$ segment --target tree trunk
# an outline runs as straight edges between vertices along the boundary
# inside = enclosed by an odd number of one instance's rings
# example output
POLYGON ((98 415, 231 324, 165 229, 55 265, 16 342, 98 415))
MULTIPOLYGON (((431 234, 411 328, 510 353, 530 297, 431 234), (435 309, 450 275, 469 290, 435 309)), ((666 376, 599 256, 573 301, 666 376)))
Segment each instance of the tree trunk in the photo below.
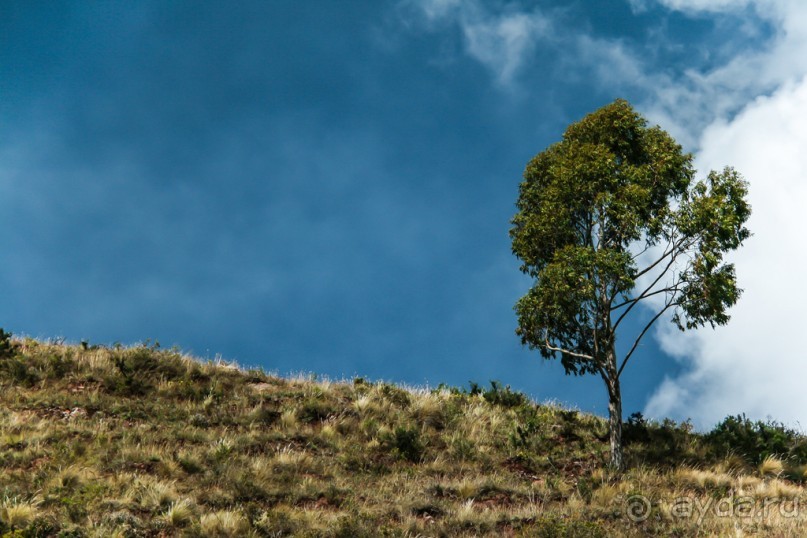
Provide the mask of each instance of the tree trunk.
POLYGON ((609 401, 609 429, 611 456, 610 466, 617 471, 624 471, 624 464, 622 438, 622 407, 620 385, 617 377, 614 374, 611 379, 606 379, 606 384, 608 389, 609 401))

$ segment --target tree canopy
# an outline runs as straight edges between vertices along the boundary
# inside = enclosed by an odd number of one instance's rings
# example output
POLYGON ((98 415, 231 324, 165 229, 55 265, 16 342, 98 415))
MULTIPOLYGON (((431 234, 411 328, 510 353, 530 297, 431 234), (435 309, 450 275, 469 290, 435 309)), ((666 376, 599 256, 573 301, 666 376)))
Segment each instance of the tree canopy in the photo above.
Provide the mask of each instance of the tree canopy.
POLYGON ((526 166, 510 234, 514 254, 522 261, 521 270, 535 279, 532 288, 517 302, 518 334, 525 345, 539 350, 545 358, 559 357, 567 374, 601 374, 614 400, 620 374, 647 330, 667 311, 681 330, 707 325, 724 325, 729 319, 728 309, 740 298, 734 266, 724 260, 726 253, 739 247, 750 234, 744 225, 750 215, 746 181, 730 166, 696 182, 692 159, 660 126, 651 127, 625 100, 617 100, 569 126, 560 141, 535 156, 526 166), (617 330, 639 302, 655 309, 652 319, 633 338, 631 350, 617 363, 615 348, 617 330))

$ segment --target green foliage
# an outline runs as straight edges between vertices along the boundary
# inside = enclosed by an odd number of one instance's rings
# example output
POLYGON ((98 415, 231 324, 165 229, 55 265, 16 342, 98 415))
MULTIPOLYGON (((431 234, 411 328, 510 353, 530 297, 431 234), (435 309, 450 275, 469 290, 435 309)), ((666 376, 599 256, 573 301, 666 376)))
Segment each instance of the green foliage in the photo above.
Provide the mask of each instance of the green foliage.
POLYGON ((526 167, 511 231, 513 251, 522 261, 521 271, 535 278, 535 284, 516 306, 519 320, 517 332, 525 345, 538 349, 548 359, 560 353, 563 366, 571 374, 601 373, 616 338, 611 316, 621 303, 625 309, 653 294, 665 293, 665 307, 675 310, 675 320, 681 328, 728 322, 727 310, 739 297, 732 264, 723 263, 723 253, 738 248, 750 232, 743 226, 750 214, 744 180, 732 169, 710 173, 705 181, 693 182, 692 158, 660 127, 649 127, 625 100, 617 100, 569 126, 560 142, 539 153, 526 167), (666 285, 660 278, 645 294, 633 293, 637 278, 652 268, 675 273, 666 285), (640 270, 632 249, 637 241, 660 249, 658 258, 640 270))
POLYGON ((422 456, 424 448, 420 436, 420 431, 415 428, 407 428, 399 425, 394 431, 388 440, 388 444, 397 455, 402 458, 415 463, 419 462, 422 456))
POLYGON ((401 408, 405 408, 409 406, 411 402, 411 398, 408 392, 400 388, 393 385, 384 383, 380 385, 380 391, 383 396, 395 405, 401 408))
POLYGON ((192 458, 184 457, 182 458, 178 458, 177 462, 181 469, 185 472, 189 474, 198 474, 203 472, 204 468, 200 462, 192 458))
POLYGON ((40 373, 32 363, 25 358, 16 353, 16 349, 14 344, 11 340, 11 334, 0 328, 0 378, 7 379, 13 383, 29 387, 34 385, 40 378, 40 373))
POLYGON ((0 376, 11 381, 13 383, 27 387, 31 387, 40 380, 40 373, 36 366, 29 361, 24 357, 17 355, 12 355, 0 361, 0 376))
POLYGON ((752 421, 744 415, 728 416, 721 422, 707 435, 706 439, 718 455, 737 454, 747 459, 750 463, 757 465, 769 456, 786 457, 792 457, 800 463, 807 462, 807 450, 805 450, 805 439, 794 430, 774 421, 752 421))
POLYGON ((509 385, 503 387, 500 381, 490 380, 490 389, 485 389, 477 383, 473 381, 469 381, 469 388, 466 389, 448 386, 444 383, 440 383, 431 393, 435 394, 446 391, 454 395, 465 395, 476 396, 480 395, 489 403, 505 408, 513 408, 531 404, 529 397, 522 393, 517 391, 513 391, 509 385))
POLYGON ((533 437, 540 432, 542 422, 534 407, 530 406, 522 406, 517 409, 518 413, 518 419, 514 424, 513 430, 509 437, 509 442, 516 448, 530 448, 533 440, 533 437))
POLYGON ((528 405, 530 401, 528 397, 522 393, 516 391, 512 391, 509 385, 502 387, 500 382, 491 380, 490 389, 484 390, 474 382, 470 382, 470 388, 468 392, 471 395, 477 395, 481 394, 485 400, 493 405, 497 405, 506 408, 512 408, 524 405, 528 405))
POLYGON ((105 380, 105 388, 112 393, 124 396, 143 396, 149 394, 154 388, 155 381, 176 379, 187 373, 186 367, 182 365, 178 354, 172 352, 158 351, 158 343, 150 347, 145 345, 135 348, 121 351, 113 355, 112 359, 117 371, 116 375, 112 375, 105 380))
POLYGON ((63 379, 67 374, 75 369, 75 362, 71 357, 57 354, 51 354, 46 361, 48 361, 45 373, 46 379, 55 380, 63 379))
POLYGON ((4 329, 0 328, 0 359, 8 358, 14 355, 14 347, 11 341, 12 334, 5 331, 4 329))
POLYGON ((623 426, 623 439, 626 446, 636 459, 643 463, 662 466, 677 465, 688 462, 697 463, 701 457, 698 438, 693 432, 692 424, 688 422, 677 423, 669 419, 665 419, 661 422, 647 421, 640 412, 632 414, 623 426))
POLYGON ((317 399, 307 399, 298 409, 297 416, 303 423, 317 423, 326 419, 335 412, 334 407, 327 402, 317 399))

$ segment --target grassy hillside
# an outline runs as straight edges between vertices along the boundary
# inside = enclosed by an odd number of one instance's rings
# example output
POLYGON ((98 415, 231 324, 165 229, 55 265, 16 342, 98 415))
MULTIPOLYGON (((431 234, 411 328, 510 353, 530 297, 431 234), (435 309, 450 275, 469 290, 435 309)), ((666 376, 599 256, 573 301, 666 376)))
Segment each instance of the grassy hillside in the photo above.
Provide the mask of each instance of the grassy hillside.
POLYGON ((802 484, 803 438, 780 426, 730 418, 708 436, 694 434, 686 424, 649 424, 634 416, 626 427, 628 471, 622 478, 608 474, 607 427, 603 419, 552 406, 538 405, 494 383, 490 388, 414 390, 357 379, 342 383, 273 377, 261 371, 244 371, 222 363, 203 363, 176 352, 149 347, 119 348, 49 344, 30 340, 0 342, 0 536, 540 536, 807 536, 807 507, 802 484))

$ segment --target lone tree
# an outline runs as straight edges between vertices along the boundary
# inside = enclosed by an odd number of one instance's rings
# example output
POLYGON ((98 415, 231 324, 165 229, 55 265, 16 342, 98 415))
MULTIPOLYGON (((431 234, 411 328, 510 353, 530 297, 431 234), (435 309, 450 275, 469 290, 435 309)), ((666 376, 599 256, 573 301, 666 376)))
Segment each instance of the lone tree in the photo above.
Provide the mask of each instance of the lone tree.
POLYGON ((617 100, 569 126, 561 140, 534 157, 526 167, 511 231, 513 253, 523 262, 520 269, 534 279, 534 286, 517 302, 518 334, 523 342, 547 359, 559 357, 567 375, 599 374, 605 383, 609 398, 611 466, 623 470, 620 375, 647 331, 667 311, 680 330, 725 324, 730 319, 727 311, 740 297, 733 264, 723 262, 724 254, 739 247, 750 234, 744 225, 750 215, 746 182, 732 168, 710 173, 704 181, 694 182, 692 159, 660 126, 652 127, 623 100, 617 100), (634 308, 641 303, 654 312, 643 328, 630 335, 630 349, 621 359, 616 352, 617 334, 625 333, 624 321, 642 310, 634 308))

